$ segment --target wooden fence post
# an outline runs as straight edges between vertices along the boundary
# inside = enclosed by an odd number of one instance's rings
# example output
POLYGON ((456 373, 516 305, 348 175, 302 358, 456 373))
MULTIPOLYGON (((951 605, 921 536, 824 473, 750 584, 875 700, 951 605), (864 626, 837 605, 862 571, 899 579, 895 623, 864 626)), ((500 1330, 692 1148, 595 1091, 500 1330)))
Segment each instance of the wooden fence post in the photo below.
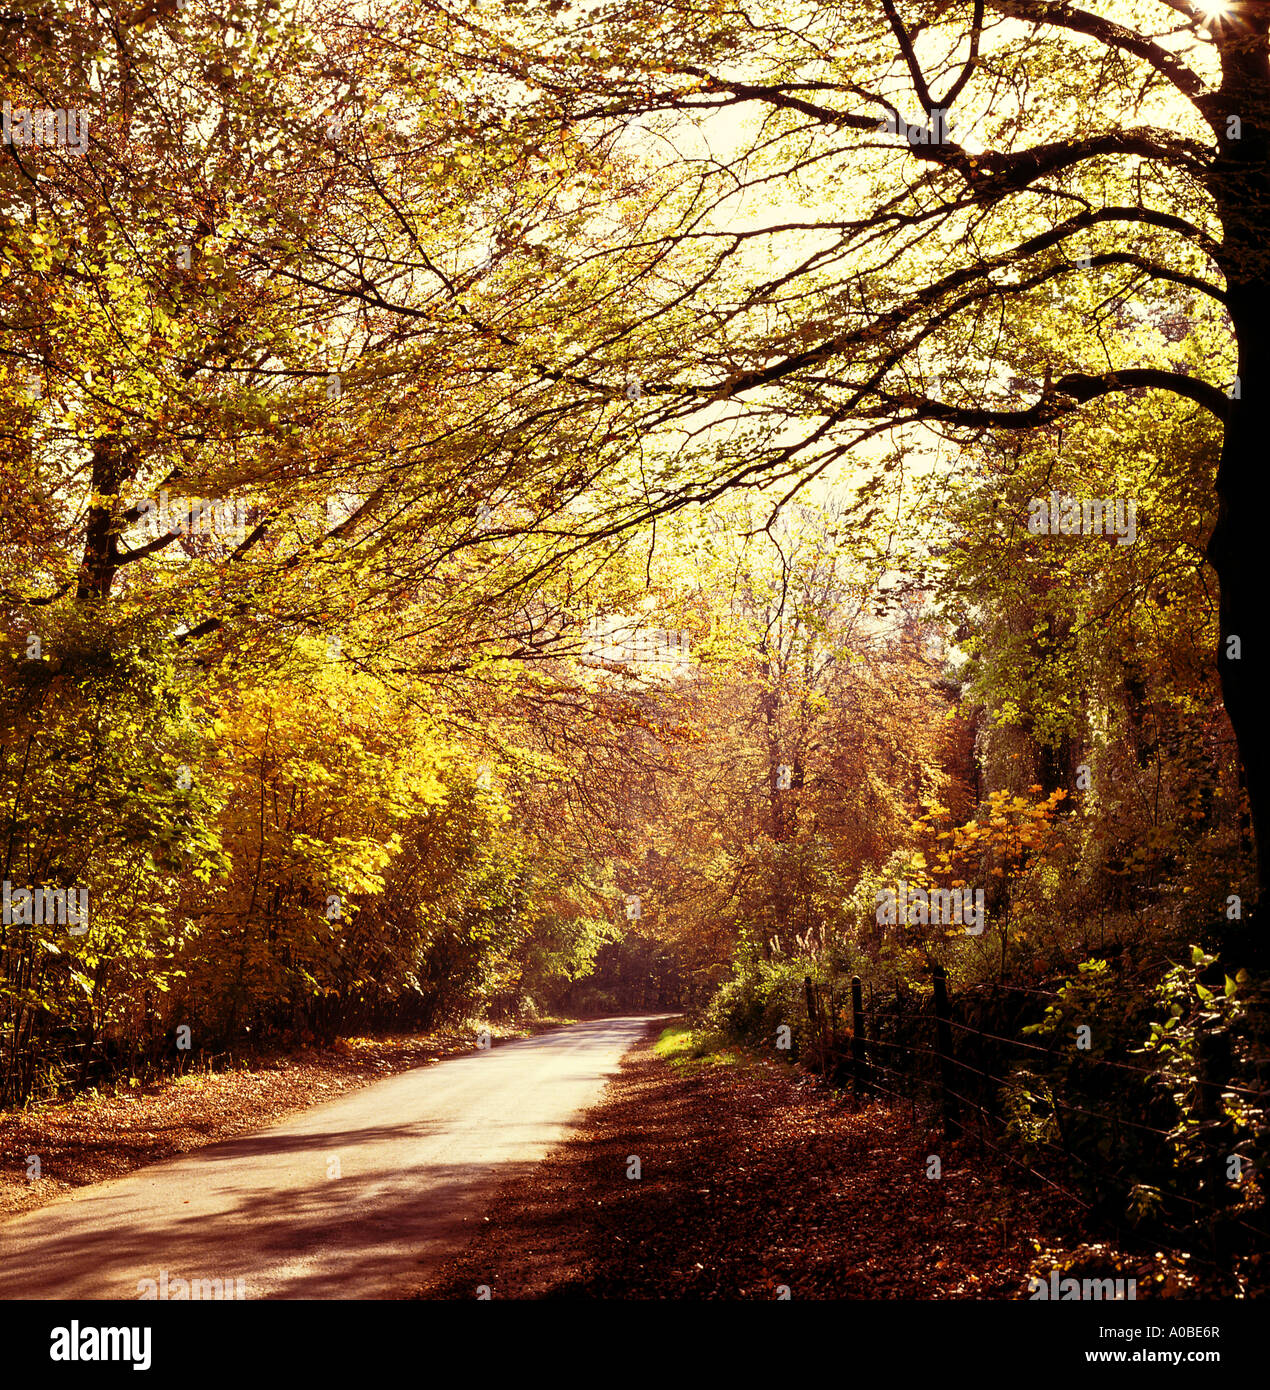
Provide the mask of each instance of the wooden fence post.
POLYGON ((867 1072, 867 1064, 865 1048, 865 1024, 861 978, 857 975, 852 977, 851 985, 852 999, 852 1054, 854 1089, 858 1099, 868 1094, 870 1090, 867 1072))
POLYGON ((960 1131, 959 1105, 952 1086, 953 1073, 950 1013, 945 970, 942 965, 932 962, 931 967, 934 986, 937 1049, 939 1056, 941 1101, 944 1120, 945 1135, 950 1138, 960 1131))
MULTIPOLYGON (((813 1038, 819 1040, 821 1032, 818 1016, 816 993, 809 975, 804 975, 804 982, 810 1034, 813 1038)), ((823 1056, 821 1060, 823 1066, 823 1056)), ((823 1052, 823 1046, 820 1050, 823 1052)))

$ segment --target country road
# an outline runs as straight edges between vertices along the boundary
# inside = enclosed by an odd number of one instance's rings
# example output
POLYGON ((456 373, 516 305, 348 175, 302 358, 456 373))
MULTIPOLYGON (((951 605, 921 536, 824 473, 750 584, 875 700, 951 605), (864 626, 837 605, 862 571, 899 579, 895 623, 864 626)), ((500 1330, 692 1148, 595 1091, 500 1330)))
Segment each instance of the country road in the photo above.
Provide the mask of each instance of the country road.
POLYGON ((83 1189, 36 1211, 0 1222, 0 1299, 138 1298, 141 1281, 166 1279, 169 1298, 177 1280, 241 1280, 245 1298, 357 1299, 402 1297, 458 1244, 466 1223, 478 1220, 499 1184, 538 1160, 565 1135, 577 1114, 595 1103, 624 1055, 647 1030, 653 1016, 590 1021, 402 1073, 259 1131, 83 1189))

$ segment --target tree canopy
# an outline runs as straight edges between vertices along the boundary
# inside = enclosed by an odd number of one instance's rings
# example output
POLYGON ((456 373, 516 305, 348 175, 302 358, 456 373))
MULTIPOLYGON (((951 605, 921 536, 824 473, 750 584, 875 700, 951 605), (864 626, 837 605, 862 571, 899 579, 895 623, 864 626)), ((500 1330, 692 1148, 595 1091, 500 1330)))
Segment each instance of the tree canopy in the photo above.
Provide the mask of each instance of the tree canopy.
MULTIPOLYGON (((1261 572, 1262 403, 1270 392, 1270 2, 1261 0, 664 0, 357 3, 322 0, 19 0, 4 17, 0 217, 0 769, 6 913, 0 932, 0 1098, 11 1104, 117 1070, 179 1065, 181 1051, 500 1014, 692 1006, 742 1036, 765 1037, 813 985, 859 974, 875 990, 926 990, 935 964, 961 989, 1061 987, 1069 1007, 1114 1013, 1124 1048, 1201 1018, 1259 1047, 1257 899, 1269 864, 1270 745, 1261 714, 1270 633, 1261 572), (982 930, 879 914, 877 897, 897 886, 982 895, 982 930), (1196 978, 1169 973, 1194 944, 1196 978)), ((1183 1129, 1203 1047, 1190 1035, 1164 1060, 1183 1129)), ((1251 1113, 1229 1109, 1220 1140, 1263 1164, 1251 1113)), ((1015 1076, 1015 1128, 1034 1136, 1051 1121, 1015 1076)), ((1140 1155, 1124 1161, 1122 1192, 1169 1186, 1140 1155)))

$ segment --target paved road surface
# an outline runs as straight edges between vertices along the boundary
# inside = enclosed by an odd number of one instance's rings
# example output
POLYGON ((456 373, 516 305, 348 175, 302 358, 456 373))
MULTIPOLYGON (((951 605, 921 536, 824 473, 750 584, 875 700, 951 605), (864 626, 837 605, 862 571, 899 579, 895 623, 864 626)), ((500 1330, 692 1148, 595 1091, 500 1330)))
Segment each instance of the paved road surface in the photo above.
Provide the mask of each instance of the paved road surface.
POLYGON ((403 1073, 308 1110, 272 1127, 79 1190, 42 1209, 0 1222, 0 1299, 94 1298, 138 1299, 140 1281, 166 1275, 169 1298, 184 1280, 243 1279, 246 1298, 392 1298, 410 1291, 462 1238, 464 1219, 479 1218, 498 1184, 540 1158, 563 1137, 579 1112, 596 1102, 623 1055, 644 1032, 651 1019, 636 1017, 590 1021, 403 1073))

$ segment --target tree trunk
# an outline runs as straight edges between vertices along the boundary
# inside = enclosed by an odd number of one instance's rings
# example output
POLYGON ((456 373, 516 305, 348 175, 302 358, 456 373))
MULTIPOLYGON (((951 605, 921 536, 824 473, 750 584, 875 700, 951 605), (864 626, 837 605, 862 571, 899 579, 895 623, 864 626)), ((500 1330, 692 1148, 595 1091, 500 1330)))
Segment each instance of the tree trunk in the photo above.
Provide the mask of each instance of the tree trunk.
POLYGON ((1267 47, 1268 13, 1257 11, 1241 16, 1238 35, 1227 28, 1220 39, 1224 80, 1208 111, 1222 148, 1208 179, 1223 227, 1222 265, 1238 349, 1237 372, 1217 475, 1218 517, 1207 551, 1220 583, 1220 642, 1218 662, 1224 699, 1243 763, 1257 857, 1258 887, 1264 893, 1270 866, 1270 737, 1265 716, 1270 619, 1263 556, 1267 545, 1262 517, 1267 475, 1265 406, 1270 399, 1270 59, 1267 47))
POLYGON ((77 600, 108 598, 118 564, 118 537, 112 529, 112 503, 109 499, 117 492, 122 477, 118 453, 111 440, 101 439, 95 448, 92 461, 91 484, 93 498, 88 509, 85 544, 77 588, 77 600))

